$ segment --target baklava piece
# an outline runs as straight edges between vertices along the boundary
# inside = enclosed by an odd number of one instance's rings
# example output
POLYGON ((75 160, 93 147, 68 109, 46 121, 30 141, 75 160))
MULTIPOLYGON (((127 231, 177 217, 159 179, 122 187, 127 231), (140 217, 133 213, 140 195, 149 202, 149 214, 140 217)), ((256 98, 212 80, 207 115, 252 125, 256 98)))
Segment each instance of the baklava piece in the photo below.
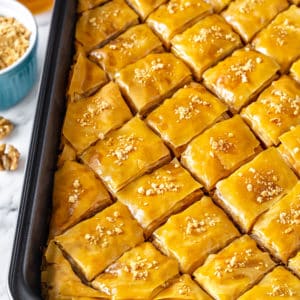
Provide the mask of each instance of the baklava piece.
POLYGON ((143 228, 147 237, 173 213, 175 213, 194 202, 196 200, 202 195, 201 186, 175 159, 170 163, 154 171, 153 173, 145 175, 132 183, 116 194, 119 201, 128 206, 128 207, 132 214, 143 228))
POLYGON ((96 145, 91 147, 83 153, 82 158, 85 163, 102 179, 113 193, 116 192, 138 177, 165 163, 170 160, 170 155, 169 151, 160 138, 151 131, 142 120, 135 116, 121 128, 111 133, 103 140, 99 141, 96 145))
POLYGON ((286 133, 279 137, 281 144, 278 148, 278 150, 281 155, 288 165, 300 176, 300 125, 298 125, 286 133))
POLYGON ((108 0, 78 0, 78 5, 77 9, 78 13, 81 13, 87 10, 89 10, 104 3, 110 1, 108 0))
POLYGON ((161 53, 159 54, 151 54, 133 64, 126 67, 116 74, 116 81, 120 86, 125 96, 131 105, 140 115, 144 115, 152 108, 160 103, 164 99, 172 95, 175 90, 183 86, 191 80, 191 72, 183 62, 170 53, 161 53))
POLYGON ((163 42, 166 47, 169 47, 171 39, 177 34, 182 32, 194 24, 198 21, 212 12, 212 7, 203 0, 171 0, 166 4, 161 6, 155 11, 151 14, 147 20, 147 24, 156 32, 163 42))
POLYGON ((216 182, 232 173, 236 169, 249 160, 256 154, 262 150, 259 142, 249 128, 242 120, 240 116, 236 115, 234 117, 216 124, 197 137, 190 143, 182 154, 181 161, 186 168, 204 185, 207 190, 211 190, 214 186, 216 182))
POLYGON ((96 178, 93 172, 85 166, 74 161, 66 161, 62 167, 55 173, 54 180, 53 197, 52 216, 50 226, 50 237, 60 234, 72 226, 98 212, 105 207, 112 203, 109 194, 100 180, 96 178))
POLYGON ((266 146, 277 145, 279 142, 279 136, 286 132, 293 126, 300 124, 300 86, 288 76, 285 75, 278 80, 273 82, 265 91, 261 93, 257 100, 242 111, 241 115, 250 125, 253 130, 260 138, 266 146))
POLYGON ((233 112, 238 112, 241 108, 247 104, 274 79, 279 68, 278 64, 270 58, 257 52, 245 48, 234 52, 234 54, 210 69, 203 74, 204 84, 228 105, 233 112))
POLYGON ((172 44, 172 52, 186 62, 192 70, 194 75, 197 80, 201 80, 204 71, 228 55, 234 50, 242 46, 240 38, 223 19, 223 18, 218 15, 211 15, 201 20, 183 33, 174 37, 171 42, 172 44))
POLYGON ((221 249, 234 239, 239 236, 239 232, 221 209, 215 205, 209 197, 203 197, 201 200, 196 202, 184 211, 176 215, 170 217, 166 224, 156 230, 153 235, 153 242, 162 252, 177 259, 180 266, 180 270, 184 273, 190 273, 203 263, 209 254, 214 253, 221 249))
POLYGON ((162 4, 163 4, 168 1, 166 0, 127 0, 127 1, 132 8, 139 14, 140 18, 144 21, 149 15, 151 13, 162 4))
POLYGON ((289 4, 288 4, 287 0, 236 0, 231 2, 227 10, 221 14, 226 20, 241 36, 245 42, 249 42, 254 36, 257 33, 262 29, 279 13, 283 10, 287 8, 289 4))
POLYGON ((117 259, 126 251, 143 242, 143 231, 136 221, 132 217, 126 206, 118 202, 97 214, 93 217, 78 224, 59 236, 55 237, 55 240, 72 261, 77 270, 86 280, 90 281, 117 259))
POLYGON ((217 13, 221 12, 231 1, 232 0, 205 0, 205 2, 206 2, 212 6, 214 11, 217 13))
POLYGON ((163 288, 165 284, 178 274, 178 266, 176 261, 163 255, 150 243, 144 243, 127 252, 113 264, 106 269, 104 273, 98 276, 92 283, 93 287, 98 289, 111 297, 111 299, 128 299, 132 300, 137 299, 153 299, 163 288))
POLYGON ((61 147, 61 151, 58 157, 57 166, 59 168, 61 168, 67 160, 68 161, 75 161, 76 159, 76 150, 71 146, 69 142, 65 141, 61 147))
POLYGON ((89 98, 69 104, 67 108, 63 129, 63 133, 66 138, 72 145, 76 149, 78 153, 82 153, 88 147, 99 139, 104 139, 108 132, 121 126, 132 117, 130 110, 122 97, 119 89, 117 83, 110 82, 95 94, 89 98))
POLYGON ((189 141, 213 124, 227 117, 227 107, 201 85, 193 82, 178 91, 169 99, 165 100, 163 104, 153 111, 146 119, 148 124, 159 134, 172 150, 177 157, 182 153, 189 141))
POLYGON ((126 66, 137 61, 152 52, 162 52, 163 50, 162 44, 158 37, 157 37, 147 25, 142 24, 133 27, 129 29, 124 33, 117 38, 106 45, 102 48, 93 50, 90 54, 90 58, 102 66, 102 67, 109 75, 112 79, 116 73, 126 66))
POLYGON ((75 101, 81 98, 89 96, 95 92, 100 88, 107 82, 107 78, 105 72, 99 67, 94 63, 87 58, 83 55, 85 54, 79 53, 77 60, 75 64, 72 68, 70 82, 69 87, 67 91, 67 95, 70 101, 75 101))
POLYGON ((237 299, 240 300, 267 299, 285 299, 296 300, 300 299, 300 280, 290 272, 283 267, 278 265, 272 272, 268 274, 255 286, 237 299))
POLYGON ((252 233, 260 245, 269 250, 273 256, 285 263, 287 263, 288 259, 295 254, 300 247, 300 183, 299 181, 290 192, 273 206, 266 213, 259 217, 258 221, 254 225, 252 233))
POLYGON ((216 186, 216 200, 232 217, 239 225, 244 232, 248 232, 258 217, 260 215, 271 207, 283 196, 290 191, 297 182, 297 178, 284 162, 275 148, 269 148, 261 153, 250 162, 244 165, 229 177, 219 182, 216 186))
POLYGON ((289 260, 288 266, 294 273, 300 277, 300 252, 298 252, 297 255, 289 260))
POLYGON ((205 263, 194 272, 195 279, 213 298, 220 300, 231 300, 235 299, 249 289, 265 275, 269 271, 273 268, 275 264, 271 259, 268 254, 258 249, 256 243, 249 236, 245 235, 234 241, 228 246, 216 254, 210 254, 205 263))
POLYGON ((79 18, 77 22, 75 36, 78 42, 79 42, 83 45, 86 52, 88 52, 93 49, 100 47, 123 32, 129 27, 138 23, 138 15, 126 4, 124 0, 113 0, 103 5, 90 10, 85 11, 79 18))
POLYGON ((190 275, 185 274, 180 277, 175 279, 172 281, 170 286, 166 288, 157 295, 154 299, 155 300, 171 300, 169 299, 176 300, 184 299, 187 300, 212 300, 212 298, 207 294, 191 279, 190 275))
POLYGON ((289 9, 279 14, 272 23, 259 33, 252 43, 255 49, 260 52, 273 58, 280 64, 282 72, 286 72, 290 66, 300 55, 299 48, 300 50, 300 9, 292 4, 289 9))
POLYGON ((51 300, 65 299, 68 300, 77 299, 92 300, 109 299, 105 294, 90 287, 82 282, 80 278, 75 274, 69 262, 63 255, 60 249, 59 249, 52 240, 47 248, 45 255, 47 265, 42 272, 41 279, 43 288, 46 295, 46 299, 51 300))
POLYGON ((295 80, 300 84, 300 59, 296 61, 292 66, 290 70, 290 74, 293 78, 295 80))

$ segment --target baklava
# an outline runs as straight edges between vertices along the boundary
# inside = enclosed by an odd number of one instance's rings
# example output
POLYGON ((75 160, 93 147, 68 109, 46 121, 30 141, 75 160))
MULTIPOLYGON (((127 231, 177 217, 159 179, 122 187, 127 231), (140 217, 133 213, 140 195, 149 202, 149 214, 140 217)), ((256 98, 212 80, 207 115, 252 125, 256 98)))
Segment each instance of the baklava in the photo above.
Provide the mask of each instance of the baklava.
POLYGON ((300 299, 300 59, 300 0, 78 0, 73 57, 66 93, 66 110, 54 179, 49 235, 43 260, 41 281, 43 297, 47 300, 229 300, 300 299))

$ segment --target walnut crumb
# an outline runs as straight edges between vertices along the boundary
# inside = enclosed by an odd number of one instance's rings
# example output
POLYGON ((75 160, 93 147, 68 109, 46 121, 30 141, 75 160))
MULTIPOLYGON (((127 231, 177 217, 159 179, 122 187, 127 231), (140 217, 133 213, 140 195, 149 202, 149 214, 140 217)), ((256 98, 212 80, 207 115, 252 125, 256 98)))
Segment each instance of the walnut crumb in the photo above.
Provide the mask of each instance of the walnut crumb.
POLYGON ((0 171, 5 171, 3 170, 9 171, 13 171, 17 169, 19 167, 18 166, 20 155, 19 151, 13 146, 11 145, 1 144, 0 147, 0 171))
POLYGON ((14 18, 10 17, 6 17, 0 16, 0 70, 8 67, 14 63, 24 55, 30 44, 30 37, 31 33, 24 25, 19 22, 14 18))
POLYGON ((0 139, 2 139, 9 135, 13 129, 14 126, 13 125, 8 119, 4 119, 6 118, 0 116, 0 139))

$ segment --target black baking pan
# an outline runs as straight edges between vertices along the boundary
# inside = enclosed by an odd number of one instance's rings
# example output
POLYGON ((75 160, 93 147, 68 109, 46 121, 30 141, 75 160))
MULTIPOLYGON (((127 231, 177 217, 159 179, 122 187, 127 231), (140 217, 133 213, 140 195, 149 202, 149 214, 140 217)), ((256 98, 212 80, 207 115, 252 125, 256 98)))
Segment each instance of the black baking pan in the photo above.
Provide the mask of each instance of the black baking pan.
POLYGON ((59 146, 61 129, 65 112, 65 94, 69 69, 72 60, 75 22, 76 18, 76 0, 63 1, 59 0, 55 3, 44 69, 42 78, 29 155, 16 230, 8 281, 9 294, 12 298, 18 300, 42 299, 40 285, 41 265, 43 250, 47 240, 49 219, 51 210, 51 202, 53 179, 59 146))

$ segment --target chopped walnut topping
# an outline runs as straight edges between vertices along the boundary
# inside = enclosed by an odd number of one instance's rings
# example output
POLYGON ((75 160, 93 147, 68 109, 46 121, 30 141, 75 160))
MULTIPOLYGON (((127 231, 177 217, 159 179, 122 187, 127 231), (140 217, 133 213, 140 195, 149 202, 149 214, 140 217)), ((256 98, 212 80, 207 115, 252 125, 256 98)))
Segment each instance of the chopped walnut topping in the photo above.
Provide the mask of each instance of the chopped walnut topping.
POLYGON ((296 154, 300 152, 300 148, 299 147, 295 147, 293 150, 293 153, 296 154))
POLYGON ((0 16, 0 70, 6 68, 14 63, 24 55, 30 44, 30 37, 31 33, 24 25, 19 22, 14 18, 10 17, 6 17, 0 16))
POLYGON ((268 265, 263 263, 263 261, 258 262, 256 258, 253 257, 253 250, 251 249, 245 249, 245 250, 238 253, 239 252, 234 252, 234 254, 230 257, 225 260, 225 265, 223 265, 223 261, 222 259, 222 263, 215 266, 215 270, 214 274, 219 278, 223 277, 226 273, 232 273, 237 269, 241 269, 246 268, 253 265, 253 260, 255 259, 256 270, 257 269, 259 269, 263 267, 268 267, 268 265))
MULTIPOLYGON (((213 42, 216 40, 224 40, 232 42, 238 41, 237 40, 236 36, 232 33, 228 33, 223 30, 220 26, 216 25, 215 25, 209 28, 201 28, 197 34, 193 35, 191 39, 193 43, 194 42, 199 43, 207 42, 207 40, 213 42)), ((221 53, 223 52, 222 50, 221 53)))
POLYGON ((295 229, 295 225, 296 226, 300 225, 300 205, 296 206, 298 207, 292 207, 288 210, 290 211, 281 212, 279 216, 276 221, 281 224, 286 226, 285 227, 283 230, 283 233, 288 234, 292 233, 295 229))
POLYGON ((246 1, 239 7, 239 11, 244 14, 249 14, 253 12, 253 10, 254 10, 258 9, 254 6, 257 5, 261 5, 266 3, 262 0, 250 0, 246 1))
POLYGON ((283 190, 283 188, 276 183, 279 181, 279 177, 275 174, 273 170, 271 170, 263 172, 259 172, 257 171, 253 168, 249 168, 249 172, 253 174, 254 174, 250 180, 250 178, 246 178, 245 182, 247 191, 250 192, 254 192, 257 196, 256 200, 258 203, 262 203, 270 200, 279 195, 283 190))
POLYGON ((268 98, 263 99, 262 98, 261 103, 267 106, 267 113, 269 114, 273 113, 279 115, 271 119, 271 123, 272 122, 279 126, 281 125, 281 120, 280 115, 284 114, 288 114, 292 116, 299 116, 300 110, 300 97, 299 95, 291 96, 289 94, 282 90, 276 89, 274 89, 271 94, 277 98, 279 102, 275 102, 274 99, 268 98))
POLYGON ((105 111, 107 110, 111 110, 112 108, 111 104, 109 103, 105 100, 100 97, 94 97, 93 99, 93 103, 92 103, 87 107, 87 111, 83 113, 82 117, 77 119, 76 121, 80 124, 81 127, 93 126, 95 122, 95 118, 105 111))
POLYGON ((209 227, 213 227, 220 223, 220 219, 214 214, 211 214, 205 213, 204 218, 200 220, 194 218, 189 216, 187 217, 186 218, 186 222, 185 233, 188 235, 190 235, 194 233, 200 233, 205 232, 207 231, 209 227))
MULTIPOLYGON (((174 14, 178 12, 183 11, 188 8, 192 6, 192 3, 189 1, 180 1, 174 2, 176 1, 170 1, 167 5, 167 9, 169 14, 174 14)), ((201 6, 200 5, 200 3, 197 3, 197 7, 201 6)), ((193 6, 195 6, 194 4, 193 6)))
POLYGON ((150 261, 146 258, 142 258, 141 256, 137 256, 136 260, 129 263, 129 265, 125 265, 123 266, 123 270, 128 273, 131 273, 135 281, 136 280, 145 280, 148 278, 150 270, 157 269, 159 268, 159 264, 156 260, 150 261))
POLYGON ((140 84, 144 85, 148 83, 149 82, 154 81, 154 75, 152 75, 156 72, 165 72, 163 73, 169 72, 170 74, 170 70, 172 66, 171 64, 166 64, 159 58, 154 58, 150 63, 150 65, 145 66, 141 68, 136 68, 134 71, 134 77, 136 81, 140 84))
POLYGON ((2 139, 9 135, 13 129, 14 126, 13 125, 11 122, 3 117, 0 116, 0 139, 2 139))
POLYGON ((273 30, 271 34, 271 38, 274 40, 275 40, 277 46, 281 47, 286 44, 287 37, 290 35, 291 36, 295 35, 299 29, 298 27, 292 24, 289 23, 291 22, 287 19, 285 19, 283 23, 275 26, 274 25, 273 30))
POLYGON ((108 139, 107 144, 112 147, 108 154, 109 157, 114 157, 116 158, 114 162, 118 165, 122 165, 124 161, 128 159, 129 158, 129 154, 137 150, 138 144, 144 139, 140 138, 134 136, 136 135, 133 134, 129 135, 121 135, 116 138, 118 139, 111 139, 113 138, 108 139))
POLYGON ((211 104, 210 103, 206 101, 201 99, 199 96, 195 95, 191 95, 189 96, 190 102, 189 100, 188 106, 180 106, 176 107, 174 111, 176 116, 177 114, 179 117, 180 118, 176 121, 179 122, 183 120, 188 120, 200 113, 200 111, 199 106, 210 107, 211 107, 211 104))
POLYGON ((257 62, 251 58, 244 63, 241 62, 239 63, 234 64, 230 66, 229 70, 231 74, 227 75, 229 76, 227 77, 233 81, 239 80, 242 83, 247 83, 249 82, 248 73, 254 71, 255 65, 256 67, 257 62))
POLYGON ((131 36, 126 38, 122 37, 120 37, 117 39, 112 41, 108 46, 109 49, 112 50, 116 50, 128 55, 131 55, 131 52, 127 50, 130 50, 134 48, 138 40, 136 34, 132 34, 131 36))
POLYGON ((297 293, 291 289, 290 288, 286 283, 282 283, 282 282, 278 285, 273 284, 272 287, 272 291, 268 292, 267 295, 274 297, 280 297, 293 296, 297 293))
MULTIPOLYGON (((211 137, 210 140, 210 145, 212 150, 215 151, 225 152, 225 153, 230 151, 234 149, 235 147, 235 145, 227 140, 228 139, 222 138, 217 138, 211 137)), ((229 135, 228 136, 229 138, 229 135)))
POLYGON ((18 150, 14 147, 11 145, 1 144, 0 147, 0 171, 5 171, 3 170, 9 171, 13 171, 17 169, 18 167, 19 160, 20 154, 18 150))
POLYGON ((80 199, 80 195, 84 192, 84 189, 82 187, 79 179, 75 179, 72 184, 72 189, 71 194, 69 194, 68 198, 68 202, 72 204, 74 204, 80 199))
POLYGON ((186 284, 182 284, 180 287, 179 285, 178 292, 180 295, 184 295, 189 296, 191 292, 191 288, 187 285, 186 284))
POLYGON ((120 10, 118 9, 112 9, 106 10, 108 9, 101 9, 103 10, 98 10, 97 15, 97 17, 91 17, 88 21, 89 25, 93 27, 94 27, 95 30, 99 30, 104 28, 102 27, 105 26, 112 17, 118 17, 120 10))
POLYGON ((110 237, 120 235, 124 233, 123 227, 124 223, 120 220, 120 216, 119 212, 115 211, 112 216, 107 216, 106 219, 109 223, 111 223, 109 226, 105 227, 98 224, 95 229, 94 234, 90 234, 90 233, 85 234, 85 238, 88 242, 89 244, 94 245, 100 245, 101 248, 105 248, 108 247, 109 243, 108 237, 110 237))

